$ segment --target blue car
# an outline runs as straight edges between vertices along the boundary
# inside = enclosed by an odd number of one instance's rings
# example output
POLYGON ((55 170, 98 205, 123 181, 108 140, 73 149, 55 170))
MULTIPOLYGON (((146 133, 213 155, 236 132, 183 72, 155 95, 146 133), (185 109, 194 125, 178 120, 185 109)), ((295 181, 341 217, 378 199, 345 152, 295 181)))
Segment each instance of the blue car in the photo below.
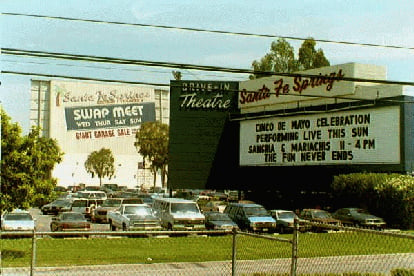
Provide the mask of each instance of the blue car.
POLYGON ((231 219, 238 225, 240 229, 249 231, 258 232, 267 232, 271 233, 276 231, 276 221, 263 206, 259 204, 249 203, 230 203, 225 209, 224 213, 228 214, 231 219))

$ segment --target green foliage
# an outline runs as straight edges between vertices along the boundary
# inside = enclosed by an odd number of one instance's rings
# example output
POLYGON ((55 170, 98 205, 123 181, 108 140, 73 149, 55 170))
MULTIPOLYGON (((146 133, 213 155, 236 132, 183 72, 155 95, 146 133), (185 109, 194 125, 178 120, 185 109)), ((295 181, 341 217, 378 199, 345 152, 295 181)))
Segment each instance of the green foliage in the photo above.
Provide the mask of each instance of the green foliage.
POLYGON ((414 269, 395 269, 391 271, 391 276, 414 276, 414 269))
POLYGON ((388 225, 400 227, 406 229, 413 229, 414 221, 414 177, 409 175, 370 173, 356 173, 351 174, 335 176, 332 184, 333 194, 337 198, 336 202, 340 202, 342 205, 361 207, 366 209, 375 214, 384 218, 388 225))
POLYGON ((115 173, 115 169, 114 164, 115 160, 113 155, 110 149, 103 148, 98 151, 93 151, 88 157, 84 164, 86 171, 92 175, 92 179, 96 174, 100 181, 100 186, 102 186, 102 178, 108 177, 110 179, 115 173))
POLYGON ((304 41, 300 49, 299 50, 299 56, 298 61, 300 68, 300 70, 306 70, 315 68, 319 68, 325 66, 329 66, 330 64, 329 62, 324 55, 323 51, 321 49, 315 50, 316 43, 314 39, 311 38, 304 41))
POLYGON ((165 178, 167 173, 168 157, 169 133, 169 125, 158 122, 146 122, 141 125, 140 129, 136 133, 136 140, 134 144, 138 152, 143 156, 144 160, 149 160, 151 169, 154 171, 154 187, 155 185, 155 173, 157 170, 161 170, 162 181, 162 185, 164 188, 165 178))
POLYGON ((258 73, 249 76, 250 79, 254 79, 269 76, 265 72, 291 73, 296 71, 317 68, 330 65, 329 61, 326 58, 322 49, 315 50, 316 43, 313 38, 306 39, 302 44, 299 50, 298 60, 295 59, 294 49, 284 38, 279 38, 276 42, 272 42, 269 53, 266 53, 265 56, 258 61, 254 60, 252 63, 253 70, 258 73))
POLYGON ((2 211, 18 208, 26 209, 32 206, 40 206, 51 199, 53 195, 53 190, 57 183, 56 179, 51 177, 51 172, 56 164, 61 162, 63 154, 60 150, 56 140, 38 136, 40 132, 38 128, 32 128, 30 132, 27 136, 22 136, 22 132, 20 126, 16 123, 11 123, 11 119, 4 110, 1 110, 1 148, 2 152, 1 165, 1 207, 2 211))

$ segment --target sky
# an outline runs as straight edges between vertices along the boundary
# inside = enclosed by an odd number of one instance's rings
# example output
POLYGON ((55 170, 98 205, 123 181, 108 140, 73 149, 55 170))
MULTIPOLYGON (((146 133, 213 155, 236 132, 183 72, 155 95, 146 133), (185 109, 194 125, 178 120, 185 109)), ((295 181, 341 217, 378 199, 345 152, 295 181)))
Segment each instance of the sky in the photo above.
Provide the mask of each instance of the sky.
MULTIPOLYGON (((249 69, 253 60, 258 60, 268 52, 272 41, 277 40, 277 36, 299 38, 287 40, 297 52, 304 38, 313 37, 317 42, 316 48, 321 48, 332 65, 352 62, 385 66, 388 72, 387 79, 395 81, 414 82, 414 1, 410 0, 331 0, 327 1, 297 0, 284 1, 276 0, 244 1, 221 0, 191 1, 85 0, 1 0, 0 30, 1 48, 100 56, 127 59, 157 61, 249 69), (37 15, 139 24, 156 25, 259 34, 269 34, 275 37, 246 36, 116 24, 73 21, 4 14, 7 13, 37 15), (352 45, 337 43, 326 43, 321 40, 340 42, 364 43, 403 47, 399 49, 387 47, 352 45)), ((14 123, 18 122, 26 133, 29 129, 30 81, 41 77, 2 73, 8 71, 145 82, 149 83, 166 84, 172 79, 171 68, 145 67, 23 57, 1 54, 0 97, 1 104, 14 123)), ((229 80, 242 81, 247 79, 248 75, 188 70, 180 70, 184 79, 207 80, 229 80)))

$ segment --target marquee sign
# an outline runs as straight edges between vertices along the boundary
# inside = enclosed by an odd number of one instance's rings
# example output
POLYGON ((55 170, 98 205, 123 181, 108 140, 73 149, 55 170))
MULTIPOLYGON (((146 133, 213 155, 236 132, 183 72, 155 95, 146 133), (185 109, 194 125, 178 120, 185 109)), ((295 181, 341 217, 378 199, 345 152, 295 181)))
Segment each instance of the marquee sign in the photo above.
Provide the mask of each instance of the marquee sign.
POLYGON ((227 82, 207 81, 181 81, 181 93, 179 97, 180 101, 179 107, 183 109, 190 110, 194 110, 227 111, 232 107, 233 103, 233 94, 237 92, 234 89, 234 83, 227 82))
POLYGON ((342 80, 346 77, 354 77, 360 73, 357 65, 353 64, 343 64, 304 71, 302 76, 299 71, 297 76, 288 77, 272 76, 246 81, 240 83, 240 91, 238 105, 242 112, 246 111, 251 108, 264 107, 273 109, 278 107, 283 108, 281 104, 292 103, 302 101, 309 101, 329 97, 351 95, 355 93, 355 82, 346 81, 342 80))
POLYGON ((73 107, 65 107, 65 114, 67 130, 86 130, 103 128, 128 127, 137 126, 146 121, 155 121, 155 103, 151 102, 152 103, 140 103, 126 104, 108 105, 73 107))
POLYGON ((313 165, 368 164, 395 164, 400 162, 400 115, 399 107, 388 107, 341 112, 324 113, 289 117, 277 117, 259 120, 242 121, 240 125, 240 166, 254 165, 265 166, 292 166, 313 165))

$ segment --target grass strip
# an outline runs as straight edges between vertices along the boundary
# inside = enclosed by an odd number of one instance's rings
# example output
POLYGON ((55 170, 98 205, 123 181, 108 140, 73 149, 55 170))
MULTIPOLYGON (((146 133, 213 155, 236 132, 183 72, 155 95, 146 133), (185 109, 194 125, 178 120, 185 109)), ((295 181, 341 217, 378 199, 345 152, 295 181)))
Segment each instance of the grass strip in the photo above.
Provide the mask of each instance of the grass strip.
MULTIPOLYGON (((194 262, 231 260, 232 252, 232 235, 218 236, 200 237, 196 236, 167 238, 119 238, 57 239, 45 238, 37 240, 36 259, 36 266, 62 266, 85 265, 114 264, 158 263, 171 262, 194 262)), ((298 253, 300 258, 333 256, 383 254, 396 253, 414 253, 414 240, 388 236, 351 232, 335 233, 301 234, 299 238, 298 253)), ((248 236, 238 235, 237 240, 237 258, 247 260, 283 258, 291 258, 291 244, 265 239, 260 239, 248 236)), ((9 267, 30 266, 31 256, 31 239, 5 239, 1 241, 2 267, 9 267)), ((281 236, 290 239, 291 235, 281 236)))

